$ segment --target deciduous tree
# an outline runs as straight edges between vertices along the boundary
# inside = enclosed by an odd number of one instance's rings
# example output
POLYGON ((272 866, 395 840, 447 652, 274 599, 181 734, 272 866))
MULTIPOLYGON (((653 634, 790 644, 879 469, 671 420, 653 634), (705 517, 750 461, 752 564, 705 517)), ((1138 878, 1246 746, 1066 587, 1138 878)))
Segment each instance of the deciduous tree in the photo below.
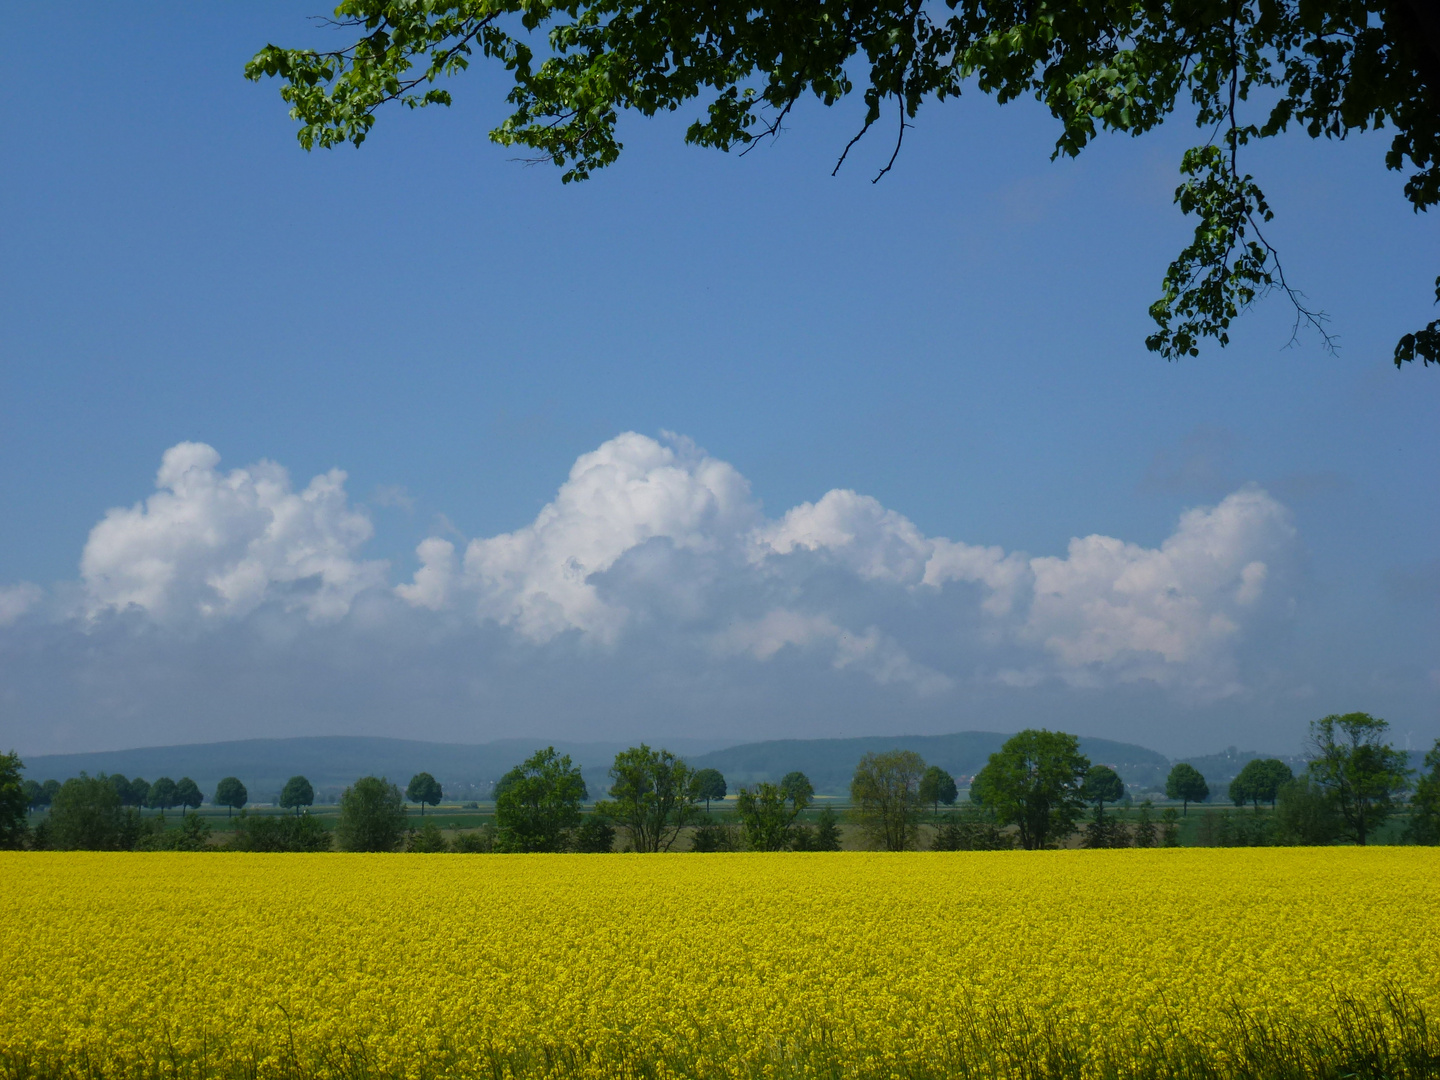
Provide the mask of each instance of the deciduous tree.
POLYGON ((204 802, 204 797, 194 780, 188 777, 183 777, 176 783, 175 792, 175 804, 191 810, 197 809, 204 802))
POLYGON ((0 849, 20 849, 24 846, 28 836, 28 808, 29 798, 21 775, 25 765, 13 750, 7 754, 0 754, 0 849))
POLYGON ((218 805, 223 805, 227 807, 227 819, 231 816, 233 811, 244 807, 248 801, 248 792, 245 786, 237 777, 229 776, 219 781, 216 787, 214 802, 218 805))
POLYGON ((394 852, 405 839, 406 823, 404 801, 398 787, 384 778, 368 776, 360 779, 342 793, 339 806, 340 813, 336 833, 337 844, 341 850, 353 852, 394 852))
POLYGON ((1314 756, 1308 766, 1309 776, 1327 792, 1344 822, 1344 835, 1363 846, 1378 827, 1388 820, 1397 808, 1397 798, 1408 787, 1408 756, 1383 740, 1389 726, 1387 721, 1357 712, 1341 715, 1331 715, 1311 723, 1311 746, 1314 756))
MULTIPOLYGON (((1054 155, 1076 156, 1102 132, 1147 133, 1180 109, 1192 116, 1204 137, 1182 155, 1175 201, 1196 222, 1192 239, 1170 265, 1150 313, 1157 326, 1145 344, 1168 359, 1196 354, 1205 337, 1226 345, 1232 319, 1272 290, 1289 298, 1297 320, 1325 334, 1323 314, 1309 307, 1282 266, 1267 231, 1273 211, 1246 165, 1250 145, 1295 129, 1326 140, 1387 125, 1393 131, 1385 164, 1406 174, 1403 195, 1417 212, 1440 202, 1440 19, 1431 0, 1234 0, 1230 4, 1039 0, 1026 4, 955 0, 939 6, 905 2, 798 4, 774 0, 732 6, 685 0, 583 0, 539 6, 524 0, 343 0, 335 21, 354 35, 328 52, 265 46, 244 69, 248 78, 278 77, 304 148, 364 142, 383 104, 450 105, 443 81, 481 55, 509 74, 512 112, 489 137, 565 168, 562 180, 578 180, 616 160, 622 148, 616 134, 621 112, 660 115, 694 103, 700 114, 685 131, 687 142, 729 150, 775 133, 807 94, 830 106, 858 91, 866 107, 859 131, 838 156, 837 171, 855 142, 878 124, 894 132, 894 151, 875 179, 891 169, 922 104, 978 90, 1002 103, 1033 96, 1060 122, 1054 155), (537 56, 531 35, 549 32, 537 56)), ((1440 320, 1400 338, 1393 362, 1440 360, 1440 320)))
POLYGON ((596 808, 626 831, 632 849, 639 852, 668 851, 684 826, 691 822, 698 811, 692 771, 685 762, 666 750, 654 750, 643 744, 618 753, 610 770, 610 800, 597 804, 596 808))
POLYGON ((1166 795, 1169 799, 1182 801, 1182 813, 1188 817, 1188 802, 1205 802, 1209 797, 1209 790, 1204 777, 1195 767, 1183 761, 1173 766, 1166 780, 1166 795))
POLYGON ((412 777, 406 789, 406 798, 411 801, 420 803, 422 816, 424 816, 426 804, 437 805, 443 797, 443 792, 441 786, 429 772, 421 772, 412 777))
POLYGON ((569 846, 571 832, 581 821, 580 805, 589 794, 579 767, 573 765, 570 756, 557 754, 552 746, 537 752, 503 777, 496 801, 496 850, 504 852, 561 852, 569 846))
POLYGON ((889 851, 902 851, 913 845, 917 835, 921 803, 919 786, 926 767, 922 758, 914 751, 896 750, 883 753, 867 753, 858 763, 850 785, 851 800, 860 825, 872 842, 889 851))
POLYGON ((97 774, 94 778, 83 772, 79 776, 66 781, 53 798, 48 819, 48 846, 61 850, 126 850, 133 846, 138 836, 138 820, 133 811, 128 813, 121 804, 119 796, 105 774, 97 774))
POLYGON ((283 787, 280 797, 280 804, 282 808, 295 810, 298 816, 301 807, 308 807, 314 804, 314 790, 307 778, 302 775, 297 775, 290 778, 283 787))
POLYGON ((728 794, 726 782, 722 772, 713 768, 705 768, 697 771, 694 775, 694 781, 696 797, 704 800, 706 813, 709 813, 711 800, 723 800, 728 794))
POLYGON ((1406 840, 1413 843, 1428 845, 1440 845, 1440 738, 1423 759, 1422 774, 1415 784, 1415 790, 1409 805, 1410 816, 1404 835, 1406 840))
POLYGON ((958 795, 957 785, 952 775, 938 766, 931 765, 927 768, 920 782, 919 797, 921 802, 932 805, 933 812, 938 819, 938 807, 941 803, 952 807, 958 795))
POLYGON ((973 780, 970 800, 993 811, 1001 823, 1017 825, 1021 843, 1026 850, 1040 849, 1071 835, 1085 804, 1082 789, 1091 763, 1079 750, 1077 736, 1040 729, 1027 729, 1009 739, 973 780))
POLYGON ((176 782, 167 777, 161 777, 149 787, 147 798, 147 805, 152 808, 158 809, 163 819, 165 810, 177 804, 178 800, 176 782))
POLYGON ((1087 825, 1084 846, 1092 848, 1111 848, 1128 846, 1128 836, 1121 823, 1112 817, 1107 819, 1104 812, 1105 803, 1119 802, 1124 796, 1125 789, 1122 780, 1114 770, 1104 765, 1094 765, 1087 771, 1081 790, 1082 797, 1095 806, 1093 820, 1087 825))
POLYGON ((1260 802, 1275 804, 1280 788, 1294 779, 1292 770, 1282 760, 1272 759, 1253 759, 1247 762, 1229 786, 1229 796, 1237 807, 1252 803, 1258 813, 1260 802))
POLYGON ((1341 821, 1329 794, 1305 774, 1281 786, 1277 794, 1275 817, 1275 838, 1278 843, 1288 846, 1311 846, 1332 844, 1341 834, 1341 821))
POLYGON ((754 851, 782 851, 791 846, 794 838, 794 822, 811 801, 814 789, 804 773, 792 772, 783 778, 779 785, 765 782, 742 788, 737 799, 736 812, 742 826, 745 848, 754 851))

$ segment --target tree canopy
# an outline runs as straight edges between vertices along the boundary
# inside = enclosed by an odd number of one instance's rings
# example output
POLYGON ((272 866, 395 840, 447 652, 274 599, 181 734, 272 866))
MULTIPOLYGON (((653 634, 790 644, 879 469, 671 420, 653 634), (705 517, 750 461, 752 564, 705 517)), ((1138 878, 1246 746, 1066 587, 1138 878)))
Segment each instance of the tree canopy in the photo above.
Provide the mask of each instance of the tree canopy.
POLYGON ((188 777, 182 777, 175 785, 175 804, 188 809, 196 809, 203 803, 204 797, 195 781, 188 777))
POLYGON ((857 765, 850 787, 851 800, 862 827, 871 840, 888 851, 903 851, 914 843, 919 825, 920 785, 926 766, 919 754, 899 749, 883 753, 867 753, 857 765))
POLYGON ((404 801, 398 787, 384 778, 369 776, 359 779, 342 793, 339 805, 340 813, 335 835, 339 849, 352 852, 393 852, 400 846, 405 836, 405 814, 404 801))
POLYGON ((685 762, 666 750, 654 750, 643 744, 618 753, 610 770, 610 799, 597 805, 595 809, 625 829, 636 852, 668 851, 682 828, 691 821, 697 812, 695 804, 698 800, 693 781, 694 773, 685 762))
MULTIPOLYGON (((1244 163, 1247 147, 1294 129, 1318 140, 1389 126, 1386 166, 1404 175, 1404 197, 1417 212, 1440 202, 1440 16, 1431 0, 1173 0, 1026 0, 948 0, 941 6, 889 0, 719 4, 682 0, 578 0, 540 5, 521 0, 343 0, 334 20, 349 39, 328 52, 267 45, 245 66, 248 79, 279 78, 304 148, 364 143, 382 106, 392 102, 415 108, 452 103, 442 80, 466 69, 477 54, 509 72, 511 114, 489 136, 563 168, 563 181, 581 180, 618 158, 617 123, 626 109, 648 117, 693 104, 700 113, 686 131, 686 142, 730 151, 779 132, 795 105, 809 94, 830 106, 858 92, 865 108, 855 136, 838 155, 837 172, 854 144, 878 126, 893 133, 893 151, 879 176, 890 170, 923 104, 977 91, 1004 103, 1032 96, 1060 123, 1053 156, 1076 156, 1104 131, 1142 135, 1179 111, 1194 120, 1202 138, 1182 155, 1175 201, 1195 222, 1193 237, 1164 274, 1147 347, 1168 358, 1197 355, 1202 339, 1227 344, 1231 321, 1263 295, 1278 290, 1294 305, 1297 329, 1308 323, 1329 342, 1323 313, 1311 308, 1286 274, 1265 228, 1273 217, 1267 197, 1244 163)), ((1440 319, 1399 338, 1393 363, 1440 361, 1440 319)))
POLYGON ((28 834, 27 812, 31 797, 21 776, 25 765, 14 751, 0 755, 0 849, 17 849, 22 847, 28 834))
POLYGON ((553 747, 546 747, 507 773, 496 799, 496 850, 512 852, 557 852, 566 850, 572 831, 580 825, 580 806, 588 792, 579 767, 573 765, 570 756, 557 754, 553 747))
POLYGON ((1357 712, 1341 715, 1331 715, 1311 723, 1311 744, 1314 755, 1308 766, 1309 775, 1330 797, 1344 824, 1344 835, 1359 845, 1366 845, 1368 837, 1396 811, 1396 798, 1408 787, 1408 756, 1383 740, 1389 726, 1387 721, 1357 712))
POLYGON ((426 804, 437 805, 443 797, 443 792, 441 786, 429 772, 421 772, 412 777, 406 789, 406 799, 420 804, 423 818, 426 804))
POLYGON ((795 820, 813 799, 813 787, 804 773, 796 771, 786 775, 779 785, 766 782, 743 788, 739 792, 736 811, 741 823, 746 848, 755 851, 782 851, 792 846, 795 838, 795 820))
POLYGON ((1209 789, 1204 777, 1194 766, 1184 762, 1179 762, 1174 765, 1167 777, 1165 790, 1167 798, 1182 800, 1182 813, 1187 814, 1189 801, 1204 802, 1209 796, 1209 789))
POLYGON ((719 770, 712 768, 705 768, 697 771, 694 775, 693 782, 695 786, 696 797, 705 801, 707 814, 709 811, 709 805, 712 800, 722 800, 727 796, 728 792, 725 778, 719 770))
POLYGON ((1280 788, 1295 778, 1290 767, 1278 759, 1257 759, 1247 762, 1229 786, 1229 796, 1237 807, 1252 803, 1258 812, 1260 802, 1276 803, 1280 788))
POLYGON ((217 783, 214 800, 217 805, 223 805, 227 807, 227 818, 233 810, 244 808, 248 801, 248 792, 245 786, 237 777, 229 776, 222 779, 217 783))
POLYGON ((302 775, 297 775, 290 778, 283 787, 280 797, 280 804, 283 809, 294 809, 298 815, 301 806, 306 807, 313 805, 314 799, 314 790, 307 778, 302 775))
POLYGON ((1017 825, 1022 846, 1027 850, 1041 849, 1070 835, 1086 801, 1081 792, 1091 763, 1080 751, 1077 736, 1040 729, 1027 729, 1009 739, 973 780, 970 800, 993 811, 1000 822, 1017 825))
POLYGON ((1416 782, 1410 805, 1410 818, 1405 833, 1406 839, 1419 844, 1440 845, 1440 738, 1423 759, 1422 774, 1416 782))
POLYGON ((952 807, 958 796, 958 790, 953 776, 941 767, 932 765, 927 768, 920 781, 919 796, 921 802, 931 805, 938 816, 938 805, 942 803, 952 807))
POLYGON ((62 850, 126 850, 133 846, 138 834, 138 821, 134 811, 126 812, 114 787, 104 773, 91 777, 83 771, 79 776, 66 780, 52 800, 48 822, 50 846, 62 850))
POLYGON ((165 810, 178 804, 177 783, 168 777, 161 777, 148 788, 146 805, 152 808, 160 809, 162 817, 165 810))

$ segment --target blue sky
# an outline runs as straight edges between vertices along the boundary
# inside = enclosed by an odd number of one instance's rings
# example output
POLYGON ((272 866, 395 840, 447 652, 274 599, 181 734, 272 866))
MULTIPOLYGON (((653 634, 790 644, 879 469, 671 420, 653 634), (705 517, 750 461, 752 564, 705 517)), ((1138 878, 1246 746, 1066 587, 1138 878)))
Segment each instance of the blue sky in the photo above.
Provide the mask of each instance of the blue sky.
POLYGON ((1421 745, 1440 735, 1440 562, 1436 548, 1440 373, 1391 367, 1394 338, 1431 318, 1438 223, 1409 211, 1377 137, 1322 144, 1292 137, 1254 151, 1248 166, 1270 194, 1287 273, 1333 320, 1338 356, 1304 334, 1289 348, 1290 314, 1276 297, 1243 318, 1229 348, 1171 365, 1144 351, 1148 305, 1188 226, 1171 203, 1179 155, 1197 134, 1183 120, 1150 137, 1103 139, 1077 161, 1050 162, 1055 123, 1030 103, 998 108, 977 94, 923 111, 891 175, 869 182, 890 148, 879 136, 830 177, 862 106, 799 108, 782 137, 742 157, 682 146, 688 115, 625 122, 622 160, 585 184, 561 186, 557 170, 521 165, 484 135, 503 115, 503 81, 480 69, 454 82, 455 108, 384 116, 364 148, 304 154, 274 86, 245 83, 241 66, 260 44, 310 42, 318 34, 291 5, 17 10, 1 128, 11 163, 0 178, 0 507, 0 742, 32 753, 285 733, 380 733, 443 738, 835 735, 1056 726, 1184 753, 1231 744, 1293 752, 1313 717, 1363 708, 1421 745), (339 468, 345 505, 256 554, 278 504, 225 478, 262 460, 285 468, 292 493, 339 468), (150 498, 165 451, 187 442, 214 448, 175 455, 195 483, 91 536, 106 513, 150 498), (949 576, 942 540, 998 552, 1019 578, 949 576), (418 600, 416 546, 429 537, 453 545, 451 584, 418 600), (1121 543, 1121 569, 1098 568, 1068 544, 1091 535, 1121 543), (219 605, 214 590, 243 564, 261 583, 219 605), (567 565, 589 573, 570 601, 554 601, 567 565), (296 566, 322 548, 332 560, 306 578, 296 566), (578 460, 601 471, 562 491, 578 460), (207 541, 182 531, 212 511, 207 541))

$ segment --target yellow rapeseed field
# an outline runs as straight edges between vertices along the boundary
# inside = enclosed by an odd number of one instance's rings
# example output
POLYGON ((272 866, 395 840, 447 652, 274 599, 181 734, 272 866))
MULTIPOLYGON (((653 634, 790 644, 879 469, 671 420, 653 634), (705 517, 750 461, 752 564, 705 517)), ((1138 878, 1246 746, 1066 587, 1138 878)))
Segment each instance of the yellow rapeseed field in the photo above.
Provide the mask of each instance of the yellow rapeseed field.
POLYGON ((1440 1016, 1440 851, 1414 848, 1011 852, 998 853, 555 856, 0 853, 0 1056, 11 1062, 54 1062, 95 1075, 198 1075, 344 1077, 367 1071, 411 1078, 517 1074, 856 1077, 938 1074, 985 1022, 996 1040, 1029 1024, 1069 1032, 1095 1055, 1136 1053, 1164 1039, 1208 1040, 1219 1059, 1237 1014, 1323 1019, 1340 994, 1370 1000, 1398 990, 1440 1016))

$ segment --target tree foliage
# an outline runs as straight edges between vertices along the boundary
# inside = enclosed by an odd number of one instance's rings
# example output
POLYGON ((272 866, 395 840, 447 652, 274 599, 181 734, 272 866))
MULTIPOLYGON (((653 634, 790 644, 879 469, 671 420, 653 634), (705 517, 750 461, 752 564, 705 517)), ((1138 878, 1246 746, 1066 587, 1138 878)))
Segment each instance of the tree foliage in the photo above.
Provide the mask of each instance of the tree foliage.
POLYGON ((310 815, 298 816, 253 815, 242 810, 236 823, 235 830, 228 844, 231 850, 262 852, 319 852, 331 850, 333 837, 318 818, 310 815))
POLYGON ((1285 846, 1315 846, 1332 844, 1341 834, 1341 822, 1333 800, 1324 789, 1312 781, 1306 774, 1281 785, 1277 793, 1275 813, 1275 841, 1285 846))
POLYGON ((410 801, 420 803, 423 818, 426 804, 437 805, 443 797, 443 792, 441 786, 429 772, 421 772, 412 777, 406 789, 406 798, 410 801))
POLYGON ((1410 817, 1404 834, 1406 841, 1428 845, 1440 845, 1440 738, 1435 743, 1422 762, 1422 774, 1415 784, 1415 790, 1410 802, 1410 817))
POLYGON ((931 805, 934 812, 938 818, 938 807, 941 803, 952 807, 958 796, 957 784, 951 774, 938 766, 931 765, 926 769, 919 786, 919 798, 922 803, 931 805))
POLYGON ((1229 786, 1228 795, 1237 807, 1252 803, 1257 811, 1261 802, 1275 804, 1281 787, 1295 778, 1290 767, 1278 759, 1266 759, 1253 759, 1246 763, 1229 786))
POLYGON ((1124 797, 1125 787, 1119 775, 1109 766, 1093 765, 1087 772, 1081 790, 1082 798, 1095 805, 1093 820, 1086 825, 1083 846, 1090 848, 1113 848, 1129 846, 1130 837, 1123 824, 1112 815, 1107 818, 1104 812, 1105 804, 1118 802, 1124 797))
POLYGON ((1008 850, 1014 847, 1012 836, 1001 828, 992 812, 972 801, 958 812, 947 814, 946 819, 937 827, 932 846, 936 851, 973 851, 1008 850))
POLYGON ((1369 836, 1397 810, 1397 797, 1408 787, 1408 756, 1382 740, 1389 727, 1387 721, 1358 712, 1341 715, 1331 715, 1311 723, 1311 746, 1314 756, 1308 766, 1309 776, 1327 792, 1344 823, 1343 834, 1359 845, 1365 845, 1369 836))
POLYGON ((291 776, 283 787, 280 797, 280 804, 282 808, 295 810, 298 816, 301 807, 308 807, 314 804, 314 792, 313 787, 306 777, 302 775, 291 776))
POLYGON ((176 782, 167 777, 161 777, 148 788, 146 805, 151 808, 158 809, 163 817, 164 811, 176 805, 178 801, 176 782))
POLYGON ((723 800, 728 794, 725 778, 719 770, 712 768, 703 768, 694 773, 693 782, 697 799, 704 800, 707 814, 712 800, 723 800))
POLYGON ((902 851, 913 845, 917 837, 921 804, 919 786, 926 767, 920 755, 912 751, 894 750, 884 753, 867 753, 857 765, 850 787, 851 800, 860 825, 872 842, 889 851, 902 851))
POLYGON ((973 780, 970 800, 993 811, 1000 823, 1017 825, 1022 846, 1027 850, 1041 849, 1072 834, 1086 800, 1081 792, 1091 763, 1080 751, 1077 736, 1040 729, 1027 729, 1009 739, 973 780))
POLYGON ((596 809, 625 830, 634 851, 641 852, 668 851, 682 828, 694 819, 698 799, 693 782, 694 773, 685 762, 666 750, 654 750, 643 744, 618 753, 610 770, 610 800, 597 804, 596 809))
POLYGON ((25 765, 13 750, 7 754, 0 754, 0 849, 16 850, 25 846, 29 833, 27 816, 31 794, 27 790, 21 775, 25 765))
POLYGON ((183 777, 176 782, 175 793, 175 804, 187 809, 196 809, 204 802, 204 797, 195 781, 188 777, 183 777))
POLYGON ((340 812, 335 837, 338 846, 342 851, 359 852, 389 852, 397 850, 406 836, 406 819, 404 801, 398 787, 384 778, 368 776, 360 779, 342 793, 339 805, 340 812))
POLYGON ((575 852, 586 854, 613 853, 615 837, 615 828, 604 816, 597 813, 586 814, 574 834, 573 845, 575 852))
MULTIPOLYGON (((779 132, 794 106, 809 94, 830 106, 858 91, 865 108, 859 131, 839 155, 837 172, 854 144, 878 124, 894 132, 894 149, 879 175, 889 171, 922 105, 977 90, 1003 103, 1033 96, 1060 122, 1054 156, 1076 156, 1103 131, 1142 135, 1179 110, 1192 116, 1204 139, 1182 155, 1175 201, 1196 222, 1192 239, 1171 263, 1150 313, 1158 327, 1145 344, 1168 359, 1197 354, 1205 337, 1226 345, 1231 322, 1257 299, 1277 289, 1291 300, 1297 319, 1324 334, 1324 315, 1310 308, 1287 277, 1265 229, 1274 216, 1263 191, 1241 162, 1250 144, 1296 129, 1327 140, 1388 125, 1393 131, 1385 164, 1405 175, 1404 196, 1417 212, 1440 202, 1440 20, 1429 0, 1188 0, 1182 3, 1072 0, 949 0, 940 6, 892 1, 717 4, 682 0, 578 0, 540 5, 521 0, 343 0, 334 19, 351 37, 330 52, 263 47, 244 68, 248 79, 278 78, 305 149, 364 142, 385 103, 417 108, 452 103, 440 80, 466 70, 477 54, 509 72, 511 114, 489 135, 563 168, 562 181, 582 180, 619 157, 617 123, 626 109, 649 117, 694 103, 699 113, 684 136, 692 144, 729 150, 779 132)), ((1397 342, 1393 362, 1440 362, 1439 319, 1397 342)))
POLYGON ((83 773, 64 782, 52 800, 47 825, 47 845, 58 850, 128 850, 134 847, 141 830, 138 815, 122 806, 119 795, 104 773, 92 777, 83 773))
POLYGON ((813 799, 813 787, 805 774, 797 771, 786 774, 779 785, 766 782, 741 788, 737 799, 736 814, 741 824, 744 848, 754 851, 782 851, 794 845, 796 820, 813 799))
POLYGON ((1204 777, 1194 766, 1184 762, 1179 762, 1173 766, 1167 777, 1165 790, 1167 798, 1182 800, 1182 813, 1188 816, 1188 802, 1205 802, 1209 797, 1209 789, 1204 777))
POLYGON ((222 779, 217 783, 214 800, 217 805, 227 806, 227 818, 235 810, 241 809, 248 803, 248 792, 245 786, 237 777, 230 776, 222 779))
POLYGON ((568 755, 558 755, 553 747, 546 747, 507 773, 498 787, 500 792, 496 800, 496 850, 508 852, 560 852, 568 847, 571 833, 581 822, 580 807, 588 792, 579 767, 573 765, 568 755))

